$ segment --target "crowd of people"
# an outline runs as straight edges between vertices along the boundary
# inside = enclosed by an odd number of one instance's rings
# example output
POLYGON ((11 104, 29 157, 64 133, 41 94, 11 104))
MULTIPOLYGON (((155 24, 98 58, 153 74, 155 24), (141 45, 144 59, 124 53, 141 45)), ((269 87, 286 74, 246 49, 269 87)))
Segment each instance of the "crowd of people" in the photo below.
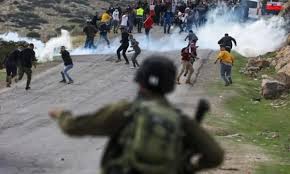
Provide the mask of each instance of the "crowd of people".
MULTIPOLYGON (((71 112, 60 109, 53 110, 48 114, 57 121, 64 133, 73 136, 83 136, 90 135, 111 137, 103 157, 101 165, 103 174, 146 173, 165 174, 193 173, 203 170, 218 167, 222 162, 225 154, 219 145, 199 124, 209 106, 202 101, 196 113, 196 120, 188 117, 172 106, 166 98, 166 94, 173 92, 175 84, 179 84, 182 76, 186 77, 186 84, 192 84, 191 77, 194 71, 193 65, 197 58, 198 38, 193 31, 193 25, 200 26, 206 21, 205 15, 209 5, 204 1, 197 5, 180 3, 176 8, 176 14, 172 12, 171 5, 165 4, 157 4, 152 12, 147 4, 140 4, 135 8, 129 7, 124 11, 119 7, 111 8, 101 15, 97 14, 89 21, 83 30, 86 34, 85 48, 97 49, 94 40, 96 33, 100 33, 99 45, 103 39, 110 48, 110 43, 107 32, 113 31, 116 35, 121 31, 120 45, 117 51, 117 62, 121 62, 121 52, 126 64, 130 64, 126 54, 129 46, 134 53, 131 59, 133 64, 132 68, 138 68, 135 77, 135 82, 139 85, 137 98, 132 102, 123 101, 108 105, 91 114, 87 114, 76 117, 72 116, 71 112), (169 34, 172 23, 179 25, 180 32, 189 32, 184 39, 186 45, 181 51, 181 71, 178 73, 174 63, 165 57, 155 56, 147 58, 140 66, 137 58, 142 52, 138 42, 133 35, 134 26, 137 33, 142 33, 143 27, 148 40, 150 30, 154 24, 164 26, 164 34, 169 34), (199 158, 194 164, 191 159, 198 154, 199 158)), ((30 89, 32 67, 37 61, 33 49, 35 45, 29 44, 25 49, 22 44, 6 58, 5 65, 7 73, 7 87, 10 87, 13 78, 17 76, 16 81, 21 80, 25 72, 27 76, 26 90, 30 89)), ((231 51, 234 42, 237 47, 237 41, 226 33, 224 37, 219 40, 220 50, 215 63, 220 62, 221 69, 220 73, 226 87, 233 83, 231 72, 234 61, 231 51)), ((61 82, 70 84, 74 82, 68 73, 74 65, 70 54, 63 45, 60 52, 64 63, 64 68, 61 72, 61 82)))

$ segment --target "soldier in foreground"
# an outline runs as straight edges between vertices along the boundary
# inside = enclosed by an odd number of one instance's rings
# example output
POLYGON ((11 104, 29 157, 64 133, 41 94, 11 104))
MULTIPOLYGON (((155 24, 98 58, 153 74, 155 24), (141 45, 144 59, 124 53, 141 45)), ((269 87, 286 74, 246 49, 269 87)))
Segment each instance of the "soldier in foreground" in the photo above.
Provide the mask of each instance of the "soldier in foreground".
POLYGON ((175 85, 176 69, 173 62, 163 57, 153 56, 144 61, 136 73, 135 80, 139 86, 138 96, 133 102, 121 101, 114 104, 107 105, 94 113, 83 115, 79 117, 72 117, 71 112, 58 109, 50 112, 50 116, 56 120, 63 132, 71 136, 85 136, 89 135, 96 136, 109 136, 110 140, 107 146, 101 163, 102 169, 102 173, 107 174, 178 174, 185 170, 184 158, 188 158, 188 151, 191 158, 192 157, 199 154, 200 158, 196 163, 191 163, 189 159, 185 161, 188 163, 186 172, 194 173, 202 170, 216 167, 222 163, 223 159, 223 151, 211 136, 194 120, 189 118, 172 106, 166 98, 165 95, 173 91, 175 85))

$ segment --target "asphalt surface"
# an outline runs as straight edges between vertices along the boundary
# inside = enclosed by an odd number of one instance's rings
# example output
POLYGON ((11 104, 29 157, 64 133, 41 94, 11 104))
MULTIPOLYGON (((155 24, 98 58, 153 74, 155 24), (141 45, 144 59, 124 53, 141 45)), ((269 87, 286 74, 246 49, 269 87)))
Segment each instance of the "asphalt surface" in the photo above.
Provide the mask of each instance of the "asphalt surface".
MULTIPOLYGON (((53 120, 51 120, 47 114, 50 108, 60 107, 71 110, 76 114, 92 112, 106 104, 117 101, 121 99, 133 100, 136 94, 137 85, 133 83, 134 69, 130 69, 123 61, 119 63, 114 63, 116 55, 91 55, 74 57, 74 67, 70 73, 75 81, 72 85, 57 83, 61 79, 60 72, 63 65, 59 65, 47 71, 33 77, 30 91, 24 91, 26 78, 21 82, 17 83, 13 88, 0 91, 0 174, 94 174, 100 170, 99 165, 103 150, 106 143, 105 137, 97 137, 72 138, 65 135, 61 132, 53 120)), ((169 96, 170 100, 189 114, 194 112, 198 98, 202 96, 202 78, 201 83, 197 77, 195 86, 185 85, 179 85, 174 93, 169 96)), ((194 64, 196 70, 211 56, 213 52, 209 50, 200 50, 198 54, 201 59, 194 64)), ((164 52, 162 55, 168 56, 178 64, 180 59, 179 51, 164 52)), ((140 56, 139 61, 148 55, 153 53, 145 52, 140 56)), ((208 75, 204 72, 203 76, 208 75)))

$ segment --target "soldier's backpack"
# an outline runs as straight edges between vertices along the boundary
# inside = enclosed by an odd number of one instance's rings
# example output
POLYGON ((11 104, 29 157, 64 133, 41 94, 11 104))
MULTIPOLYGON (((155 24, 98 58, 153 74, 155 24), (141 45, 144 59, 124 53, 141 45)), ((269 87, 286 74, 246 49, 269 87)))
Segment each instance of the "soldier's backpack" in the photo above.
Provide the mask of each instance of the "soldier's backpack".
POLYGON ((177 110, 153 101, 143 101, 135 103, 128 115, 131 119, 130 121, 122 131, 118 139, 118 144, 121 144, 122 148, 122 155, 117 159, 110 161, 111 165, 119 166, 124 170, 120 173, 127 173, 131 170, 144 174, 176 174, 179 167, 179 160, 181 155, 183 131, 182 132, 180 115, 177 110))

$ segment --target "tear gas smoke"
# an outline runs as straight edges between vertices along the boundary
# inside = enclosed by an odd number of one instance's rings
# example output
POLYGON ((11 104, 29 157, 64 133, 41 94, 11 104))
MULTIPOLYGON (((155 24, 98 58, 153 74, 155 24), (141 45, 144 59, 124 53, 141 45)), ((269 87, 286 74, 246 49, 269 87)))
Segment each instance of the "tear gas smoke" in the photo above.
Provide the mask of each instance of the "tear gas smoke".
MULTIPOLYGON (((238 18, 231 13, 225 6, 220 6, 209 13, 207 23, 194 31, 199 38, 197 45, 199 45, 199 49, 209 49, 218 50, 219 46, 217 43, 220 38, 224 36, 226 32, 237 40, 238 46, 233 48, 235 50, 245 56, 257 56, 274 50, 280 47, 286 39, 286 30, 284 29, 285 23, 284 19, 278 16, 266 19, 260 19, 255 21, 245 22, 237 22, 238 18)), ((136 34, 134 36, 139 43, 141 48, 144 50, 160 52, 179 50, 188 45, 184 40, 186 34, 178 34, 179 28, 177 27, 172 29, 173 33, 171 35, 167 35, 157 32, 160 34, 152 33, 149 42, 144 35, 136 34)), ((62 30, 61 36, 51 39, 45 44, 38 40, 21 37, 16 33, 1 34, 0 37, 5 40, 20 41, 22 40, 34 43, 36 47, 36 52, 40 61, 51 61, 54 55, 58 55, 59 47, 63 45, 70 49, 72 47, 70 35, 68 31, 62 30)), ((78 48, 70 50, 72 55, 101 54, 115 54, 120 44, 120 36, 111 40, 111 44, 110 49, 105 43, 105 41, 96 41, 97 49, 90 49, 78 48)))
POLYGON ((36 56, 40 62, 52 61, 54 55, 56 55, 60 47, 63 46, 68 47, 66 48, 71 49, 72 47, 71 40, 69 32, 65 30, 61 30, 61 35, 58 37, 53 38, 48 41, 47 43, 43 43, 42 41, 25 37, 21 37, 16 33, 11 32, 3 34, 0 35, 0 38, 4 40, 5 41, 12 41, 16 42, 21 41, 25 41, 29 43, 33 43, 35 45, 35 49, 36 56))
POLYGON ((255 21, 251 21, 243 23, 237 23, 237 17, 230 13, 225 13, 226 10, 225 7, 219 7, 211 12, 208 16, 208 20, 206 24, 197 31, 197 34, 200 39, 198 43, 201 48, 218 49, 217 42, 226 32, 237 40, 238 46, 233 48, 241 54, 245 56, 257 56, 268 52, 273 51, 282 46, 286 39, 287 32, 284 28, 286 24, 285 20, 283 18, 276 16, 266 19, 260 19, 255 21))

